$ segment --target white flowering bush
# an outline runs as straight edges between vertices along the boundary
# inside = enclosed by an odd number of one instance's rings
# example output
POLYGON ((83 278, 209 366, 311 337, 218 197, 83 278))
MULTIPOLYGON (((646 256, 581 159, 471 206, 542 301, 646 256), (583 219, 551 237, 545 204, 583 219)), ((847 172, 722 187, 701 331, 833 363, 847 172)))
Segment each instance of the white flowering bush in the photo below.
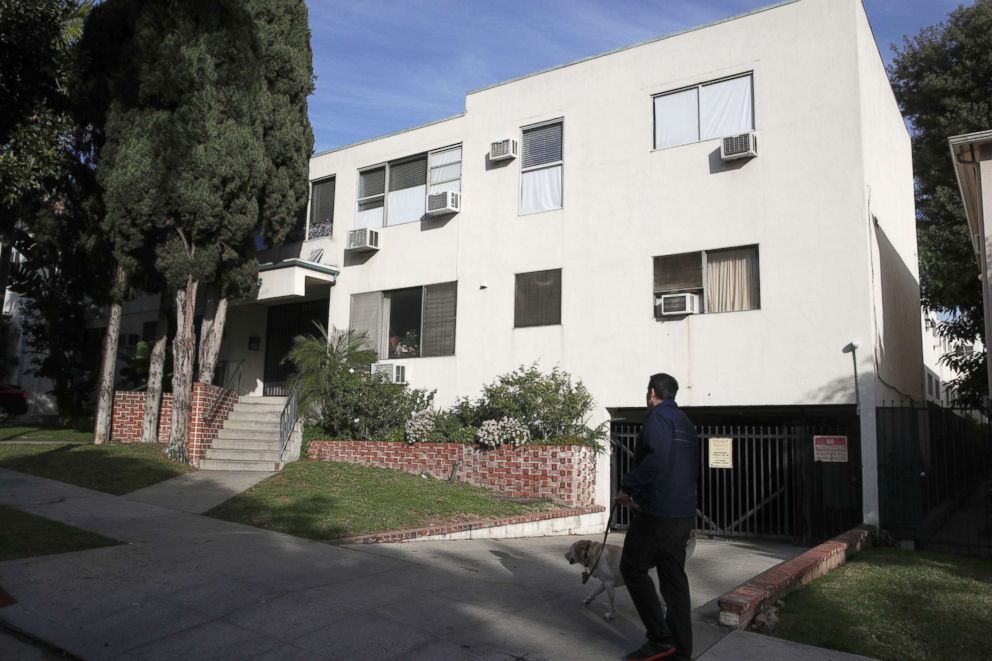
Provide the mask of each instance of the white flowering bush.
POLYGON ((435 433, 435 413, 430 409, 423 410, 414 412, 407 421, 405 425, 405 438, 408 444, 431 441, 435 433))
POLYGON ((497 420, 485 420, 481 425, 476 435, 477 442, 484 447, 492 449, 498 447, 502 442, 502 436, 500 424, 497 420))
POLYGON ((530 442, 530 434, 526 424, 516 419, 504 416, 501 420, 487 420, 482 423, 476 435, 477 442, 484 447, 492 449, 504 444, 508 444, 516 448, 530 442))

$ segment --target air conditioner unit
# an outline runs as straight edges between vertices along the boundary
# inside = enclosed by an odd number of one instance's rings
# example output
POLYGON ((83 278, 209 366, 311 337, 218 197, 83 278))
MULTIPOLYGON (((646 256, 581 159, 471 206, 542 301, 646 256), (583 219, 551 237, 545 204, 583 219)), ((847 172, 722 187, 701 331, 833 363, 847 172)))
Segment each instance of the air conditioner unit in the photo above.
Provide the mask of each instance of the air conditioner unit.
POLYGON ((376 363, 372 365, 372 374, 381 374, 386 377, 387 381, 394 383, 402 384, 406 384, 405 370, 405 366, 391 363, 376 363))
POLYGON ((428 195, 427 210, 427 215, 430 216, 459 213, 461 209, 461 193, 450 191, 428 195))
POLYGON ((721 160, 728 161, 749 158, 757 157, 757 142, 756 135, 753 131, 738 135, 723 138, 721 145, 721 160))
POLYGON ((349 232, 346 246, 346 250, 357 252, 379 251, 379 235, 378 231, 368 228, 361 229, 353 230, 349 232))
POLYGON ((494 162, 513 159, 517 157, 518 151, 518 144, 516 140, 510 139, 505 139, 491 143, 489 160, 494 162))
POLYGON ((695 314, 700 313, 700 298, 698 294, 685 293, 680 294, 674 294, 662 295, 656 298, 656 316, 669 316, 695 314))

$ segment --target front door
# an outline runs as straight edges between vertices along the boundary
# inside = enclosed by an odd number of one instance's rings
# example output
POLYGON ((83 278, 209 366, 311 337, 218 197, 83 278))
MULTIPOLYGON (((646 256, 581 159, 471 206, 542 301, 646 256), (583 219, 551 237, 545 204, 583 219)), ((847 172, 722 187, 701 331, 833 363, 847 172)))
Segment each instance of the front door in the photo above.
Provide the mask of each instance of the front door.
POLYGON ((302 335, 318 335, 316 324, 326 326, 328 318, 329 304, 328 299, 283 305, 271 306, 268 311, 265 350, 264 379, 263 395, 288 395, 286 381, 293 372, 293 366, 286 358, 296 337, 302 335))

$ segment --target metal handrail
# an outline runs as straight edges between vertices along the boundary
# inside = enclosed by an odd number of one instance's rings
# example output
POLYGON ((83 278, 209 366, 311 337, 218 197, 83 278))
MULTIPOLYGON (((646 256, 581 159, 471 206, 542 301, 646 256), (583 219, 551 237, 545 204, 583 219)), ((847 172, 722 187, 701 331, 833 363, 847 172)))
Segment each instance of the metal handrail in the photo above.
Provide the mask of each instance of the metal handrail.
POLYGON ((298 415, 298 393, 301 380, 297 379, 287 398, 287 400, 280 417, 280 447, 279 445, 280 458, 284 451, 288 440, 295 426, 298 415))
MULTIPOLYGON (((231 390, 228 387, 235 376, 238 376, 238 392, 240 389, 240 371, 246 361, 243 359, 237 362, 238 366, 234 373, 229 376, 229 377, 225 374, 224 384, 220 387, 226 390, 231 390)), ((202 416, 204 420, 211 418, 223 400, 222 398, 218 398, 210 408, 202 416)))

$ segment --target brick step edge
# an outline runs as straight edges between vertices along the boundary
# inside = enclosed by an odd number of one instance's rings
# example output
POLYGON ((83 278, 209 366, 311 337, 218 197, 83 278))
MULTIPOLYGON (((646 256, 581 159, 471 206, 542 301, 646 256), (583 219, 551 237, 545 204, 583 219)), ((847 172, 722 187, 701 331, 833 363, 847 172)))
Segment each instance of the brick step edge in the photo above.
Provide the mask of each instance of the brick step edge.
POLYGON ((874 532, 871 527, 862 525, 852 529, 797 556, 765 571, 734 590, 721 596, 718 601, 720 610, 719 624, 737 629, 746 629, 756 616, 783 596, 842 565, 852 556, 872 544, 874 532))
POLYGON ((423 528, 389 531, 336 539, 330 542, 336 545, 349 544, 371 544, 400 542, 421 537, 441 535, 473 530, 577 516, 588 514, 604 512, 606 508, 602 506, 585 507, 538 512, 511 517, 452 523, 423 528))

